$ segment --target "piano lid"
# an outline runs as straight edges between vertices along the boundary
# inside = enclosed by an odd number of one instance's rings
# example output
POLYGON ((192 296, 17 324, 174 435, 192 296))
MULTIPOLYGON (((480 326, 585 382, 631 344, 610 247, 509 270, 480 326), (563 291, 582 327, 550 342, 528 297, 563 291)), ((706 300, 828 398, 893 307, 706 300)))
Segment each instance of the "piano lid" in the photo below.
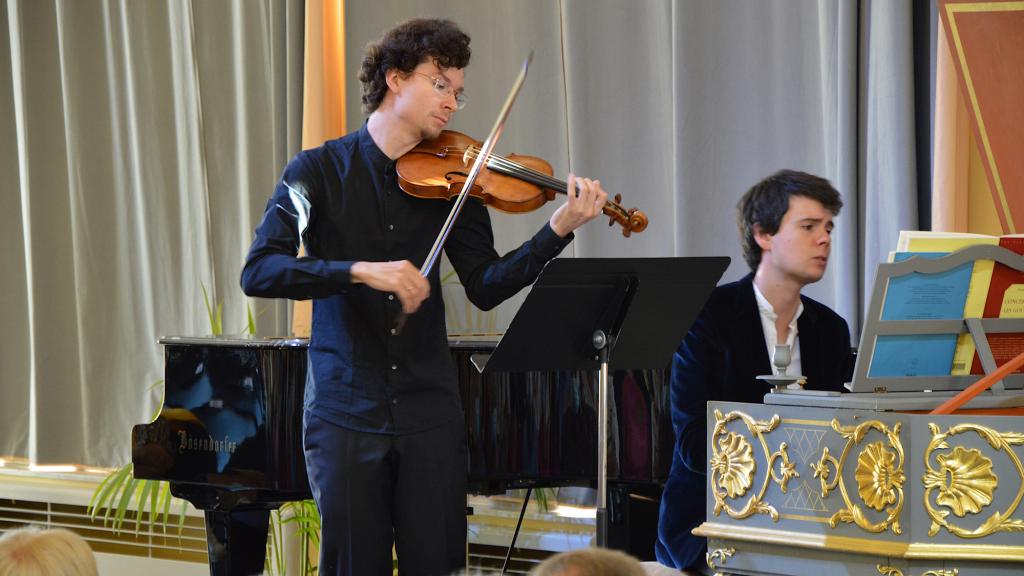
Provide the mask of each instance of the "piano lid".
POLYGON ((281 337, 247 337, 234 335, 236 336, 167 336, 159 338, 158 343, 162 345, 181 346, 220 346, 234 348, 255 348, 259 349, 270 348, 308 348, 309 338, 281 337))

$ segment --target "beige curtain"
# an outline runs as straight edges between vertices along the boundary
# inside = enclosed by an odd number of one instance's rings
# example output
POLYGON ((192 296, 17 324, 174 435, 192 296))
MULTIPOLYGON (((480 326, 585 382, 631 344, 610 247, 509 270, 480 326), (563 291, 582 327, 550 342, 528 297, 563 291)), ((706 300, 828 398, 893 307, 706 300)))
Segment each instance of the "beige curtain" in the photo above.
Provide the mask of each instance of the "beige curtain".
MULTIPOLYGON (((155 340, 164 335, 198 335, 210 333, 202 298, 202 285, 224 306, 224 326, 231 333, 245 329, 247 301, 238 289, 238 274, 254 228, 282 165, 299 148, 301 103, 302 6, 284 0, 230 1, 7 0, 0 9, 0 143, 0 167, 5 175, 0 210, 0 327, 0 455, 27 457, 33 462, 114 465, 128 461, 131 425, 149 420, 159 401, 159 391, 148 387, 162 377, 163 352, 155 340)), ((284 306, 258 307, 262 331, 281 333, 287 328, 284 306)))
MULTIPOLYGON (((324 142, 345 134, 346 103, 345 92, 344 0, 307 0, 306 4, 303 91, 303 115, 302 148, 307 149, 316 147, 324 142)), ((298 301, 293 303, 292 334, 299 336, 309 336, 311 328, 311 301, 298 301)))

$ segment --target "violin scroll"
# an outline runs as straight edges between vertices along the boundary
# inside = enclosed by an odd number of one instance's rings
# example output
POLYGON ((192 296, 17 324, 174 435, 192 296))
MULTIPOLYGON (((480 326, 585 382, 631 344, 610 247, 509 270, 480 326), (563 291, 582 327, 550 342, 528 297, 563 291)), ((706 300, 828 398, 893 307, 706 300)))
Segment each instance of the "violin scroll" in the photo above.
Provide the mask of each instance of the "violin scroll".
POLYGON ((648 225, 648 219, 645 213, 634 207, 627 210, 622 207, 620 203, 622 198, 621 194, 616 194, 613 201, 607 201, 602 211, 605 215, 609 216, 609 226, 614 226, 617 222, 622 228, 622 233, 624 237, 628 237, 634 232, 639 233, 645 230, 648 225))

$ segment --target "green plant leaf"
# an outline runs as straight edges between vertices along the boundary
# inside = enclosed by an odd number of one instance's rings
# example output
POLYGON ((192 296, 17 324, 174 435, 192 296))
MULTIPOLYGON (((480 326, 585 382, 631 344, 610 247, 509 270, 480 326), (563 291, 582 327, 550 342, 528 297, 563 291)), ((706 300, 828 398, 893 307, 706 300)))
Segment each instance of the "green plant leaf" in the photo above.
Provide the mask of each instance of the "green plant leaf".
POLYGON ((104 478, 93 493, 87 508, 90 518, 94 520, 101 504, 114 481, 115 471, 104 478))
POLYGON ((123 486, 131 476, 133 468, 130 463, 118 469, 102 483, 97 489, 97 493, 94 493, 94 497, 98 494, 96 504, 92 511, 92 517, 94 520, 96 515, 102 508, 104 511, 103 521, 105 525, 109 522, 112 514, 115 510, 111 505, 123 486))
MULTIPOLYGON (((166 535, 166 528, 172 496, 170 492, 170 485, 166 482, 160 482, 160 499, 162 503, 161 508, 162 508, 161 521, 164 527, 164 532, 166 535)), ((179 532, 180 534, 180 527, 179 532)))
POLYGON ((320 546, 320 517, 315 503, 311 500, 284 503, 281 510, 289 513, 283 517, 282 523, 295 525, 296 534, 299 538, 299 548, 302 552, 300 556, 299 573, 304 575, 317 574, 317 568, 310 560, 309 555, 310 549, 318 550, 320 546))
POLYGON ((283 539, 282 524, 280 516, 280 510, 273 510, 270 515, 269 520, 267 548, 265 556, 264 569, 267 574, 271 576, 278 574, 285 575, 285 560, 283 552, 283 539))
POLYGON ((217 323, 213 307, 204 283, 200 282, 204 303, 206 310, 211 331, 211 334, 216 335, 218 334, 217 323))
MULTIPOLYGON (((140 484, 138 492, 138 497, 136 501, 135 526, 136 533, 140 533, 140 528, 146 503, 150 500, 150 494, 154 492, 154 482, 146 480, 140 480, 140 484)), ((153 519, 151 513, 149 523, 151 530, 153 525, 153 519)))
POLYGON ((151 384, 147 389, 148 392, 159 386, 161 387, 161 396, 160 401, 157 406, 153 414, 150 419, 151 423, 155 421, 158 417, 161 410, 162 410, 165 399, 165 390, 163 387, 164 379, 160 379, 151 384))
POLYGON ((534 488, 534 496, 540 510, 545 513, 551 511, 551 503, 554 499, 554 490, 551 488, 534 488))
POLYGON ((115 533, 120 532, 123 524, 124 518, 127 513, 132 496, 135 491, 139 481, 133 478, 128 481, 126 485, 122 487, 120 497, 116 508, 112 527, 115 533))
POLYGON ((157 499, 153 505, 153 509, 149 511, 153 516, 157 518, 163 528, 164 535, 167 535, 167 513, 171 507, 171 485, 165 482, 157 482, 157 499))
POLYGON ((185 500, 181 500, 181 505, 179 509, 178 520, 177 521, 179 538, 182 534, 186 516, 187 508, 187 504, 185 500))
POLYGON ((158 521, 158 506, 159 498, 162 487, 158 481, 151 481, 153 486, 150 492, 149 513, 150 532, 154 534, 156 524, 158 521))

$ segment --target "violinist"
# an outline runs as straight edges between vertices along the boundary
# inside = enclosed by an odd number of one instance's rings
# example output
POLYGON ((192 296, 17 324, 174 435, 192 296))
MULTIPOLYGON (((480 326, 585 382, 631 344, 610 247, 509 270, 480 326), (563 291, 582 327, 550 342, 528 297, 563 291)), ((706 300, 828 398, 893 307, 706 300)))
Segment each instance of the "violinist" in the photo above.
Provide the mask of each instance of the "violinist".
MULTIPOLYGON (((370 117, 359 130, 299 154, 287 164, 257 230, 242 273, 242 289, 250 296, 314 299, 309 372, 305 392, 303 439, 308 477, 322 520, 320 574, 391 575, 393 543, 402 576, 449 574, 465 565, 467 439, 454 366, 448 350, 438 267, 424 277, 418 271, 449 211, 449 201, 416 198, 399 190, 395 161, 424 140, 436 138, 466 101, 464 72, 470 58, 469 37, 449 20, 415 19, 398 25, 368 47, 360 68, 363 107, 370 117), (408 315, 400 331, 396 326, 396 317, 408 315), (300 242, 309 255, 297 258, 300 242)), ((600 214, 608 196, 598 181, 568 176, 567 200, 534 236, 503 257, 496 253, 487 209, 473 198, 466 204, 444 247, 471 301, 482 310, 492 308, 533 282, 546 264, 573 239, 573 231, 600 214)))

